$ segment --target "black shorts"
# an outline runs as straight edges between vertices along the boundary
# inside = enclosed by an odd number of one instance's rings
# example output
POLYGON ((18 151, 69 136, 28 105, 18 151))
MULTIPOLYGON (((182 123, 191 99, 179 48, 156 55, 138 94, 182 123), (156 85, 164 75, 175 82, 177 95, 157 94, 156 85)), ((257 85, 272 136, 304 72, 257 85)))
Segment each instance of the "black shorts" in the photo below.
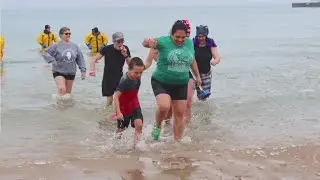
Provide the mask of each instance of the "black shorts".
POLYGON ((113 96, 116 89, 118 85, 120 80, 121 80, 122 74, 118 75, 107 74, 105 75, 104 76, 102 82, 102 95, 103 97, 108 96, 113 96))
POLYGON ((188 84, 176 85, 168 84, 164 84, 152 78, 151 81, 152 88, 155 96, 156 96, 160 94, 168 94, 171 98, 173 100, 187 100, 188 84))
POLYGON ((116 126, 120 129, 124 129, 129 127, 130 121, 131 123, 131 127, 135 128, 134 121, 137 119, 141 119, 143 123, 143 117, 141 109, 141 107, 138 108, 131 113, 130 115, 124 116, 124 120, 117 120, 118 125, 116 126))
POLYGON ((57 72, 53 72, 53 78, 56 78, 57 76, 61 76, 65 78, 67 80, 74 80, 75 79, 75 75, 70 75, 64 74, 57 72))

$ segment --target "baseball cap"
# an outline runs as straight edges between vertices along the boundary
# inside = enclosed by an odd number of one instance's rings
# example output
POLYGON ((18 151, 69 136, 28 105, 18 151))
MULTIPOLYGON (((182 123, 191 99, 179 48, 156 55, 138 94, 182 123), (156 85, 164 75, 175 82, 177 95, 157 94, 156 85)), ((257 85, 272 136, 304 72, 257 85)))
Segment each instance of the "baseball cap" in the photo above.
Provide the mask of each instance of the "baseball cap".
POLYGON ((124 36, 122 32, 117 32, 112 35, 113 40, 117 40, 115 41, 122 39, 124 39, 124 36))
POLYGON ((51 27, 49 25, 45 25, 45 29, 47 29, 51 27))

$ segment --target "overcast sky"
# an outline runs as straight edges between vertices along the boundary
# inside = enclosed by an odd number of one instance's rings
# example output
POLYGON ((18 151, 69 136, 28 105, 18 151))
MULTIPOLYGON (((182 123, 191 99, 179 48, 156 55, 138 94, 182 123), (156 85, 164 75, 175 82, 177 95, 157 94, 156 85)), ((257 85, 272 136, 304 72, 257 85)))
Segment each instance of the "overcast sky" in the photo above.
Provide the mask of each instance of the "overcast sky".
MULTIPOLYGON (((238 3, 245 4, 264 3, 281 4, 295 2, 300 1, 298 0, 199 0, 141 0, 55 0, 51 1, 45 0, 1 0, 1 7, 6 8, 4 9, 28 8, 53 7, 51 8, 58 7, 90 7, 113 6, 120 6, 118 5, 132 6, 136 5, 137 6, 174 6, 184 4, 191 5, 189 6, 196 5, 227 5, 240 4, 238 3)), ((302 1, 310 1, 308 0, 300 0, 302 1)))

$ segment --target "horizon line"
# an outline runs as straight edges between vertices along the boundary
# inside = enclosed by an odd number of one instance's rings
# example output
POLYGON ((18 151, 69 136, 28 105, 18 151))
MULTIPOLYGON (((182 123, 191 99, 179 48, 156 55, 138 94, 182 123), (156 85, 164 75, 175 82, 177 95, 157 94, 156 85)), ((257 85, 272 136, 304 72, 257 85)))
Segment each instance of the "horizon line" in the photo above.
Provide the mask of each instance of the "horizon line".
POLYGON ((258 2, 255 2, 251 3, 247 3, 243 4, 239 3, 229 4, 216 4, 202 5, 196 4, 172 5, 167 5, 163 4, 157 5, 143 5, 139 4, 135 5, 116 5, 96 6, 73 6, 67 7, 69 6, 61 7, 1 7, 0 11, 3 10, 22 10, 41 9, 43 10, 48 9, 82 9, 88 8, 92 9, 111 8, 128 8, 147 7, 157 7, 162 8, 166 7, 167 8, 186 7, 230 7, 239 6, 243 7, 258 6, 277 5, 289 5, 291 8, 292 3, 287 3, 289 2, 283 3, 274 3, 258 2))

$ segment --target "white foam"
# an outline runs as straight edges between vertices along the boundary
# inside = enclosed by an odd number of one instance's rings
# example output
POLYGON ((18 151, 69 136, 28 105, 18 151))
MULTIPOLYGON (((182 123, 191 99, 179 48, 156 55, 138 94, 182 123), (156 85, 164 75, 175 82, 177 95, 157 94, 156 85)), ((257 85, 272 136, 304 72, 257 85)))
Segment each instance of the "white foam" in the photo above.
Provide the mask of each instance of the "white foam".
POLYGON ((135 148, 140 151, 148 151, 149 150, 148 145, 145 140, 141 139, 136 143, 135 148))
POLYGON ((315 92, 315 90, 313 89, 304 89, 299 92, 315 92))
POLYGON ((70 100, 72 98, 70 93, 68 93, 66 94, 62 96, 61 96, 57 94, 52 94, 52 99, 59 100, 70 100))

